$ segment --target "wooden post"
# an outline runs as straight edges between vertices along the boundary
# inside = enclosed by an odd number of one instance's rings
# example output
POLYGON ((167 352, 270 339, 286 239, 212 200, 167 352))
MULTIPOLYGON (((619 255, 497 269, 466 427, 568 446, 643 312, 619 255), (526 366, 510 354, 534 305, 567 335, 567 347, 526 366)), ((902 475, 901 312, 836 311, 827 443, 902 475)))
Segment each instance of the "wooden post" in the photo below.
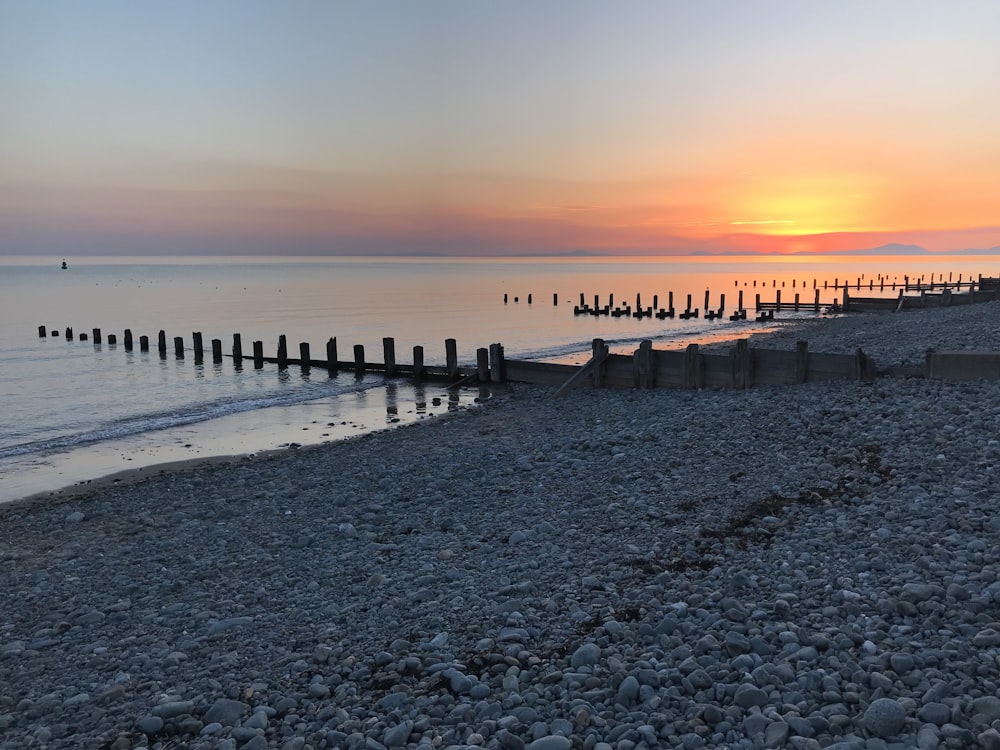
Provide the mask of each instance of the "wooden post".
POLYGON ((743 310, 743 290, 739 290, 738 295, 738 304, 737 311, 739 311, 743 310))
POLYGON ((393 337, 383 337, 384 364, 386 377, 394 377, 396 373, 395 350, 393 337))
POLYGON ((360 344, 356 344, 353 348, 354 353, 355 371, 355 376, 358 378, 363 378, 365 371, 365 363, 364 346, 360 344))
POLYGON ((704 311, 707 313, 709 309, 710 295, 710 290, 706 289, 705 294, 704 311))
POLYGON ((800 305, 800 295, 799 293, 795 293, 794 298, 794 309, 796 312, 799 311, 800 305))
POLYGON ((116 334, 109 334, 108 337, 108 342, 109 346, 115 346, 117 342, 117 339, 116 334))
POLYGON ((82 341, 87 341, 89 337, 87 333, 83 332, 82 331, 79 335, 79 340, 82 341))
POLYGON ((277 362, 279 369, 283 369, 287 368, 287 343, 285 334, 280 334, 279 339, 277 353, 277 362))
POLYGON ((504 304, 507 304, 508 302, 508 294, 506 293, 504 293, 504 297, 503 298, 504 304))
POLYGON ((701 358, 698 344, 693 343, 688 345, 685 350, 682 368, 682 387, 691 389, 696 388, 703 387, 703 375, 701 365, 701 358))
POLYGON ((124 329, 124 347, 126 351, 132 351, 133 347, 133 335, 130 329, 124 329))
POLYGON ((593 386, 599 388, 603 386, 605 373, 605 366, 604 361, 608 357, 609 349, 603 338, 595 338, 592 342, 592 358, 596 360, 599 356, 602 360, 593 373, 593 386))
POLYGON ((658 295, 654 294, 652 307, 655 312, 658 308, 658 295))
POLYGON ((503 346, 499 343, 490 344, 489 350, 490 366, 490 378, 493 383, 502 383, 506 381, 506 368, 504 358, 503 346))
POLYGON ((149 352, 149 338, 145 335, 141 335, 139 339, 140 347, 140 352, 149 352))
POLYGON ((647 339, 640 342, 639 348, 633 354, 634 378, 635 388, 646 389, 653 387, 654 382, 652 356, 652 341, 647 339))
POLYGON ((759 313, 761 309, 761 304, 760 295, 758 292, 755 296, 755 312, 759 313))
POLYGON ((641 303, 641 293, 637 292, 636 297, 636 304, 635 306, 637 311, 641 311, 642 308, 641 303))
POLYGON ((183 338, 178 336, 179 337, 174 337, 174 351, 176 358, 180 359, 184 358, 184 347, 183 338))
POLYGON ((733 387, 739 389, 744 389, 749 388, 752 384, 752 354, 748 340, 744 338, 736 341, 735 349, 733 351, 733 387))
POLYGON ((446 370, 448 378, 456 378, 458 374, 457 343, 455 339, 451 338, 445 340, 446 358, 446 370))
POLYGON ((309 371, 311 365, 310 344, 307 342, 300 342, 299 346, 300 354, 300 366, 303 372, 309 371))
POLYGON ((202 360, 204 351, 203 346, 203 338, 201 332, 192 332, 193 342, 193 348, 195 361, 202 360))
POLYGON ((580 295, 580 307, 584 307, 585 305, 585 296, 583 292, 581 292, 580 295))
POLYGON ((100 328, 95 328, 92 330, 93 342, 96 345, 102 343, 101 332, 100 328))
POLYGON ((222 343, 221 339, 212 339, 211 342, 212 349, 213 363, 218 364, 222 363, 223 359, 222 347, 222 343))
POLYGON ((327 357, 327 367, 329 375, 333 376, 338 372, 338 363, 337 342, 335 337, 330 337, 326 345, 327 357))
POLYGON ((672 312, 674 309, 673 296, 673 292, 669 290, 668 295, 668 311, 672 312))
POLYGON ((527 299, 528 304, 532 304, 532 295, 533 294, 529 293, 527 299))
POLYGON ((725 295, 723 292, 720 296, 720 307, 718 313, 720 317, 723 315, 725 308, 725 295))
POLYGON ((65 339, 70 342, 73 338, 73 327, 69 327, 65 329, 65 339))
POLYGON ((814 312, 819 313, 820 309, 820 292, 818 288, 816 288, 814 298, 814 312))
POLYGON ((776 293, 776 302, 775 311, 780 313, 781 309, 781 290, 777 288, 776 293))
POLYGON ((849 311, 849 294, 846 284, 843 289, 842 309, 845 313, 849 311))
POLYGON ((254 369, 263 369, 263 341, 253 341, 252 344, 254 369))
POLYGON ((808 378, 808 365, 809 361, 808 342, 804 341, 798 341, 796 347, 795 370, 795 383, 805 383, 808 378))
POLYGON ((242 368, 243 353, 242 348, 241 333, 234 333, 233 336, 232 355, 234 364, 237 369, 242 368))
POLYGON ((875 379, 876 373, 876 368, 873 360, 869 359, 859 347, 856 351, 852 369, 852 376, 857 380, 861 380, 867 382, 871 382, 875 379))
POLYGON ((166 353, 167 349, 166 335, 164 330, 160 330, 158 334, 158 351, 161 353, 166 353))
POLYGON ((424 376, 424 351, 423 346, 417 345, 413 347, 413 377, 416 382, 418 382, 422 380, 424 376))
POLYGON ((554 306, 558 306, 558 295, 557 293, 553 293, 553 304, 554 306))
POLYGON ((477 349, 477 379, 482 383, 488 382, 489 378, 489 352, 488 348, 482 347, 477 349))
POLYGON ((39 338, 47 338, 47 327, 43 324, 38 327, 38 332, 39 338))

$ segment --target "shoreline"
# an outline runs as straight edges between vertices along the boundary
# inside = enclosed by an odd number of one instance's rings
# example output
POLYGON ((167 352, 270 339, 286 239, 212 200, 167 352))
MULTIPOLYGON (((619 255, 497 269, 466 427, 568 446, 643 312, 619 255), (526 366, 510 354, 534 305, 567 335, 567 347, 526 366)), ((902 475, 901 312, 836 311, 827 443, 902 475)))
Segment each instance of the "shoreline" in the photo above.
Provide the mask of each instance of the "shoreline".
MULTIPOLYGON (((609 750, 624 743, 679 747, 991 747, 1000 717, 1000 627, 994 622, 1000 584, 1000 525, 993 506, 1000 455, 1000 382, 889 378, 872 383, 818 383, 737 391, 577 390, 555 402, 552 388, 509 386, 480 407, 393 430, 235 463, 211 464, 86 493, 76 500, 0 510, 0 577, 10 594, 0 602, 0 724, 7 742, 56 748, 209 748, 376 747, 609 750)), ((836 336, 848 351, 861 341, 884 364, 922 352, 929 341, 945 349, 984 339, 1000 317, 996 304, 966 321, 967 312, 837 321, 809 339, 836 336)))

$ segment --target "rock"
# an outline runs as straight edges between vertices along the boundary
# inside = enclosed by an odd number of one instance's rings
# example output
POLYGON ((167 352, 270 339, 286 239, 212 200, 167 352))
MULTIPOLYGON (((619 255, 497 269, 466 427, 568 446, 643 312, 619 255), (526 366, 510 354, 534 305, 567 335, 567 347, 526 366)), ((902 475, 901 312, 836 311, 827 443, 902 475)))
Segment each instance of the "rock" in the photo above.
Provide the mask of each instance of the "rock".
POLYGON ((160 732, 164 725, 164 718, 154 715, 140 718, 136 723, 136 730, 144 734, 154 735, 160 732))
POLYGON ((65 522, 69 524, 77 524, 83 521, 86 517, 84 513, 80 511, 75 511, 68 514, 65 518, 65 522))
POLYGON ((738 687, 734 697, 734 703, 740 707, 746 709, 754 706, 761 707, 767 705, 769 701, 767 693, 753 685, 745 684, 738 687))
POLYGON ((205 713, 203 719, 206 724, 214 722, 217 722, 225 726, 233 726, 244 714, 249 713, 250 709, 249 705, 240 701, 229 699, 219 699, 205 713))
POLYGON ((585 643, 576 649, 571 657, 570 663, 573 668, 597 664, 601 654, 601 648, 593 643, 585 643))
POLYGON ((533 741, 527 746, 527 750, 571 750, 572 746, 572 741, 566 737, 553 735, 540 738, 533 741))
POLYGON ((899 733, 905 724, 906 712, 903 706, 895 700, 888 698, 879 698, 872 702, 864 713, 863 721, 868 730, 878 737, 885 738, 891 737, 899 733))

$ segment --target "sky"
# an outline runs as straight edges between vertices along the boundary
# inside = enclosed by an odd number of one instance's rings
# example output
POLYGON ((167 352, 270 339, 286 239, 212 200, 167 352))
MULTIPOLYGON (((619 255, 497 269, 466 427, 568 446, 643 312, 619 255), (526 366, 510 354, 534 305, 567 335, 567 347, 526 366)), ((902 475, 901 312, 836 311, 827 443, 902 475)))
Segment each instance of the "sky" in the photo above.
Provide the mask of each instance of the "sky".
POLYGON ((1000 4, 993 0, 679 1, 671 0, 492 2, 474 0, 268 1, 0 0, 0 255, 114 254, 444 254, 451 255, 777 253, 862 249, 898 242, 941 251, 1000 247, 1000 4))

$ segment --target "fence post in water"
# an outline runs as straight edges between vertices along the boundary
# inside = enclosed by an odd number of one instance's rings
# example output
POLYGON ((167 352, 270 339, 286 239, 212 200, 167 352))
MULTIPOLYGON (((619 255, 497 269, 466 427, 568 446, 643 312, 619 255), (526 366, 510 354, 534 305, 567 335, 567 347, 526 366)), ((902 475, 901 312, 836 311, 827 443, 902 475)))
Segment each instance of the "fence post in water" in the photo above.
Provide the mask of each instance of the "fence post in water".
POLYGON ((141 352, 149 352, 149 338, 145 335, 141 335, 139 339, 140 349, 141 352))
POLYGON ((553 304, 554 306, 558 306, 558 295, 557 293, 553 293, 553 304))
POLYGON ((446 371, 449 378, 456 378, 458 374, 457 342, 454 338, 445 339, 446 359, 446 371))
POLYGON ((690 389, 702 387, 703 381, 701 363, 701 358, 698 345, 693 343, 685 349, 682 367, 682 387, 690 389))
POLYGON ((358 344, 353 346, 355 365, 355 376, 358 378, 363 378, 365 371, 365 366, 364 345, 358 344))
POLYGON ((174 350, 176 358, 180 359, 184 359, 184 347, 183 338, 178 336, 179 337, 174 337, 174 350))
POLYGON ((116 346, 117 340, 116 334, 109 334, 108 337, 108 344, 111 346, 116 346))
POLYGON ((424 374, 424 351, 423 346, 415 345, 413 348, 413 377, 416 382, 422 381, 424 374))
POLYGON ((338 363, 337 342, 335 337, 330 337, 326 345, 327 357, 327 367, 329 375, 333 376, 338 372, 338 363))
POLYGON ((780 312, 781 308, 781 291, 779 288, 776 292, 776 300, 775 311, 780 312))
POLYGON ((849 311, 849 292, 845 284, 843 290, 842 309, 845 313, 849 311))
POLYGON ((40 338, 44 338, 47 337, 47 327, 44 325, 40 325, 38 328, 38 334, 40 338))
POLYGON ((820 293, 819 288, 815 289, 814 302, 814 312, 818 313, 820 310, 820 293))
POLYGON ((65 339, 70 342, 73 338, 73 331, 72 327, 69 327, 65 329, 65 339))
POLYGON ((794 309, 796 312, 799 311, 800 301, 800 295, 799 293, 795 293, 794 298, 794 309))
POLYGON ((798 341, 796 345, 795 368, 795 383, 805 383, 808 378, 808 365, 809 361, 808 342, 804 341, 798 341))
POLYGON ((497 383, 501 383, 506 381, 506 366, 504 360, 503 346, 499 343, 490 344, 489 350, 490 358, 490 373, 492 382, 497 383))
POLYGON ((254 369, 263 369, 263 341, 253 341, 252 344, 254 369))
POLYGON ((384 364, 386 377, 394 377, 396 373, 396 367, 394 341, 393 337, 383 337, 384 364))
POLYGON ((166 334, 164 330, 160 330, 158 334, 158 351, 161 353, 166 353, 167 349, 167 345, 166 334))
POLYGON ((704 310, 707 313, 709 309, 710 297, 710 290, 706 289, 705 293, 704 310))
POLYGON ((720 317, 723 315, 725 308, 725 295, 724 293, 720 295, 720 307, 718 313, 720 317))
POLYGON ((634 380, 635 388, 646 389, 653 387, 654 379, 652 369, 652 341, 647 339, 640 342, 639 348, 633 353, 634 380))
POLYGON ((94 328, 92 331, 93 339, 93 343, 96 345, 102 343, 101 334, 101 328, 94 328))
POLYGON ((532 295, 533 294, 529 293, 527 299, 528 304, 532 304, 532 295))
POLYGON ((488 348, 482 347, 477 349, 477 377, 480 383, 488 382, 489 378, 489 352, 488 348))
POLYGON ((193 342, 193 348, 195 360, 198 361, 203 358, 203 340, 201 332, 192 332, 193 342))
POLYGON ((287 368, 287 343, 285 334, 280 334, 279 339, 277 353, 277 362, 279 369, 283 369, 287 368))
POLYGON ((748 339, 737 339, 733 354, 733 387, 739 389, 747 389, 752 383, 752 354, 749 345, 748 339))
POLYGON ((761 296, 758 292, 755 296, 755 312, 759 313, 761 309, 761 303, 760 296, 761 296))
POLYGON ((233 333, 233 339, 232 354, 234 365, 237 369, 241 369, 243 356, 242 347, 241 334, 237 333, 233 333))
POLYGON ((88 334, 82 331, 79 335, 79 340, 82 341, 87 341, 88 339, 88 334))
POLYGON ((222 348, 222 343, 221 339, 212 339, 211 342, 212 349, 213 363, 218 364, 222 363, 223 359, 222 348))
POLYGON ((299 346, 300 354, 300 366, 303 372, 309 371, 311 365, 310 344, 307 342, 300 342, 299 346))
POLYGON ((133 347, 133 335, 130 329, 124 329, 124 347, 126 351, 132 351, 133 347))

